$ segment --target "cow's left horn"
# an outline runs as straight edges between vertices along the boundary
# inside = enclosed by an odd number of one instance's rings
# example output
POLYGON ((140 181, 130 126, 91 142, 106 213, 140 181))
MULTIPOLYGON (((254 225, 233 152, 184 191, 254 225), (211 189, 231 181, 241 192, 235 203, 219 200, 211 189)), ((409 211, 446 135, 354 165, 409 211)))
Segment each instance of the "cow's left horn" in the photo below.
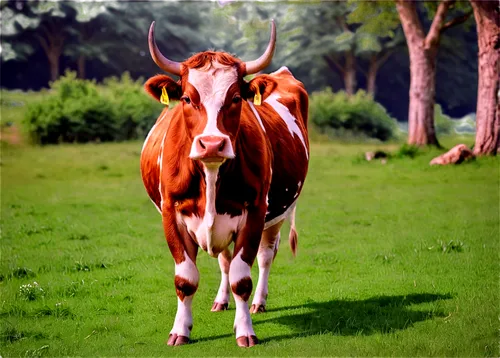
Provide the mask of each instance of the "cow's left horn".
POLYGON ((150 53, 154 61, 160 68, 166 72, 176 75, 180 75, 180 69, 181 63, 170 60, 164 56, 162 54, 158 48, 155 39, 154 30, 155 22, 153 21, 150 27, 148 39, 150 53))
POLYGON ((276 39, 276 28, 274 20, 271 20, 271 34, 269 43, 263 55, 262 55, 257 59, 253 61, 246 62, 246 74, 254 74, 260 71, 265 68, 271 63, 273 55, 275 49, 276 39))

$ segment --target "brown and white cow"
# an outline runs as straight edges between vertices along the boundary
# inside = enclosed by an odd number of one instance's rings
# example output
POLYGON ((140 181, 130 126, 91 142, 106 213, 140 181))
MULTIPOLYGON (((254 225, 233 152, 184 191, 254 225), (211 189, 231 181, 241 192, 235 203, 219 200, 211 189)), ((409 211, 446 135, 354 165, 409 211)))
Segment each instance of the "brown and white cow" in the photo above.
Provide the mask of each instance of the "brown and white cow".
POLYGON ((220 311, 228 308, 230 286, 234 297, 236 310, 234 326, 237 344, 244 347, 253 346, 258 342, 252 326, 250 314, 265 311, 270 267, 278 248, 280 237, 280 229, 285 219, 291 219, 290 244, 294 254, 298 237, 295 228, 295 207, 307 173, 309 156, 307 129, 308 97, 303 85, 284 67, 269 75, 258 75, 248 83, 244 79, 245 75, 258 73, 271 62, 276 40, 275 24, 271 22, 271 38, 265 53, 257 60, 244 62, 224 52, 204 52, 194 55, 182 63, 171 61, 161 54, 155 42, 153 21, 149 35, 150 52, 157 65, 166 72, 180 76, 178 82, 165 75, 154 76, 146 82, 145 88, 149 94, 165 103, 167 97, 182 102, 171 109, 165 108, 144 143, 141 158, 141 168, 144 184, 150 197, 162 215, 165 236, 175 262, 175 286, 178 298, 177 315, 167 343, 172 346, 188 343, 192 324, 192 300, 198 286, 199 274, 196 265, 198 246, 218 259, 222 275, 221 283, 211 311, 220 311), (251 266, 257 256, 260 277, 250 310, 248 300, 252 291, 251 266), (234 241, 232 254, 229 247, 234 241))

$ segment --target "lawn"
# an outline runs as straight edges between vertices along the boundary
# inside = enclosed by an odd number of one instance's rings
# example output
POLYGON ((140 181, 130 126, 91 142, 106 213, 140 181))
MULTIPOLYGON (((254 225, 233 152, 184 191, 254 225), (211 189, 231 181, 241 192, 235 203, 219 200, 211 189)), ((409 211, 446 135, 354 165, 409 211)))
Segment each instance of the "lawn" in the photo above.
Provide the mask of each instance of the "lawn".
MULTIPOLYGON (((176 313, 176 297, 173 285, 174 265, 163 235, 159 215, 143 189, 138 164, 142 142, 53 146, 41 147, 2 145, 1 178, 1 224, 2 228, 0 272, 1 306, 0 356, 322 356, 498 356, 499 300, 499 158, 483 158, 459 166, 431 167, 427 164, 438 152, 427 150, 415 158, 391 159, 386 165, 360 160, 362 152, 378 148, 395 151, 398 145, 324 143, 312 145, 310 171, 296 212, 299 237, 298 256, 294 259, 284 239, 271 271, 268 312, 254 316, 254 328, 262 344, 250 349, 238 349, 233 336, 234 304, 225 312, 209 312, 219 284, 218 261, 201 252, 199 256, 200 286, 194 300, 193 343, 182 347, 168 347, 165 343, 176 313)), ((251 275, 257 278, 256 264, 251 275)))

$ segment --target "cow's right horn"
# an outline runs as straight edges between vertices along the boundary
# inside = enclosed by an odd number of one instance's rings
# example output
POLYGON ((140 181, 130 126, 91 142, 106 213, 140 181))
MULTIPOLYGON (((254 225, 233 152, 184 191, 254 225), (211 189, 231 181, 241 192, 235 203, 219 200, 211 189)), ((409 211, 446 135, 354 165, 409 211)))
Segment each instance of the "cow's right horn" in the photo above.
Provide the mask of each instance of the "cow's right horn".
POLYGON ((166 72, 176 75, 180 75, 180 69, 181 63, 170 60, 164 56, 162 54, 158 48, 155 39, 154 31, 155 21, 153 21, 150 27, 148 39, 150 53, 154 61, 160 68, 166 72))
POLYGON ((257 59, 252 61, 246 62, 246 74, 254 74, 260 71, 265 68, 271 63, 273 55, 275 49, 276 39, 276 27, 274 21, 275 20, 271 20, 271 33, 270 40, 266 49, 263 55, 262 55, 257 59))

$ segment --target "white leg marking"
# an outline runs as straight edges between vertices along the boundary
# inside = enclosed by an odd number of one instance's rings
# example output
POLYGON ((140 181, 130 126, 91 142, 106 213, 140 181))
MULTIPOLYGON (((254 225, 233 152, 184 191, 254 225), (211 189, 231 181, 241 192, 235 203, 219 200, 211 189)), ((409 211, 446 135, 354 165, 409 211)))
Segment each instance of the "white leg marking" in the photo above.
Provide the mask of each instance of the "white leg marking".
POLYGON ((230 254, 229 250, 225 250, 219 254, 218 259, 219 264, 221 272, 221 281, 217 295, 214 302, 221 304, 229 304, 229 296, 230 292, 229 283, 229 276, 230 254))
MULTIPOLYGON (((170 333, 189 337, 193 322, 192 315, 192 305, 193 295, 189 296, 185 296, 183 300, 178 299, 177 311, 173 327, 170 333)), ((175 265, 175 275, 185 279, 194 285, 198 285, 199 277, 199 273, 197 268, 193 261, 189 257, 185 251, 184 256, 185 260, 180 263, 175 265)))
MULTIPOLYGON (((235 301, 236 311, 234 325, 236 336, 236 338, 243 336, 248 336, 255 335, 253 328, 247 301, 245 301, 233 292, 233 294, 235 301)), ((232 259, 229 272, 229 280, 231 285, 238 283, 242 279, 251 276, 250 266, 242 260, 241 256, 243 251, 243 249, 232 259)))
MULTIPOLYGON (((257 286, 252 303, 252 305, 260 305, 265 306, 268 293, 268 282, 271 265, 273 261, 275 248, 271 248, 266 245, 264 246, 260 246, 257 256, 258 263, 259 269, 259 278, 257 286)), ((276 246, 279 244, 280 236, 279 231, 275 239, 276 241, 274 246, 277 250, 276 246)))
POLYGON ((308 160, 308 152, 306 144, 304 138, 300 129, 295 122, 296 118, 292 115, 287 107, 278 101, 279 98, 281 98, 278 93, 273 93, 266 98, 265 102, 272 106, 286 124, 293 139, 294 134, 298 136, 304 147, 304 152, 308 160))
POLYGON ((169 334, 175 334, 184 336, 189 338, 193 322, 192 313, 192 304, 193 296, 186 296, 182 302, 178 297, 178 302, 177 311, 173 327, 169 334))
POLYGON ((183 278, 187 280, 194 285, 198 285, 199 279, 199 273, 197 268, 193 261, 189 257, 185 251, 184 256, 185 260, 180 263, 175 265, 175 275, 183 278))
POLYGON ((234 295, 235 300, 236 312, 235 316, 234 327, 236 338, 243 336, 255 336, 255 333, 253 329, 252 322, 249 310, 248 303, 242 299, 238 296, 234 295))

